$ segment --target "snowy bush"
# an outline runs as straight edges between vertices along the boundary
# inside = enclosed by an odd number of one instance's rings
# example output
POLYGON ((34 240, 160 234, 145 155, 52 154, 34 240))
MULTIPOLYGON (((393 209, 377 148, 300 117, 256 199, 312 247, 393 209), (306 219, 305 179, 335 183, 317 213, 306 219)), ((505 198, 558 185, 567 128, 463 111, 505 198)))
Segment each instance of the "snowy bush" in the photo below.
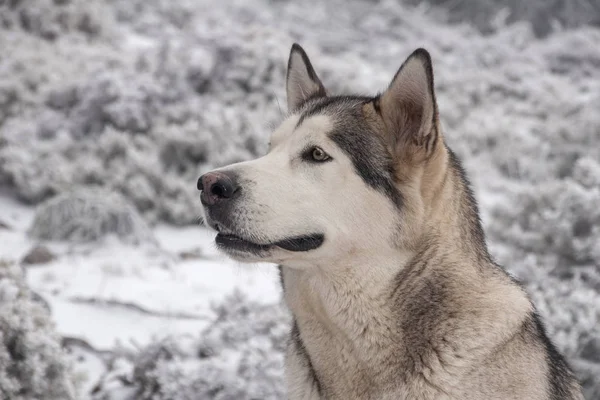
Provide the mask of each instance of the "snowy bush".
MULTIPOLYGON (((296 3, 258 0, 252 6, 241 2, 215 4, 208 1, 168 1, 164 0, 116 2, 72 0, 10 1, 2 15, 5 35, 0 35, 0 45, 11 57, 0 58, 0 181, 13 187, 21 200, 35 204, 75 186, 100 185, 129 197, 145 218, 185 225, 196 222, 198 202, 194 187, 198 175, 211 168, 263 154, 270 125, 277 122, 285 111, 284 81, 286 55, 295 39, 306 44, 326 85, 333 91, 380 91, 403 58, 417 45, 428 46, 437 62, 438 90, 445 124, 477 142, 488 141, 491 128, 503 133, 512 122, 490 118, 490 114, 516 117, 531 136, 550 127, 548 137, 580 120, 580 125, 597 118, 590 114, 598 91, 593 76, 597 76, 598 54, 588 51, 598 42, 598 31, 584 29, 537 42, 526 25, 505 26, 487 39, 467 27, 448 27, 394 1, 358 2, 340 8, 333 2, 299 20, 296 3), (339 35, 329 35, 327 14, 334 9, 339 16, 339 35), (363 45, 376 33, 379 46, 363 45), (81 30, 84 20, 99 28, 81 30), (353 15, 365 16, 355 23, 353 15)), ((521 163, 509 158, 500 143, 491 152, 502 160, 504 172, 511 175, 521 163)), ((594 14, 580 3, 568 12, 586 17, 594 14)), ((540 1, 530 6, 532 10, 562 8, 563 1, 551 7, 540 1)), ((471 10, 470 2, 464 1, 455 10, 471 10)), ((475 151, 469 143, 466 155, 475 151)), ((551 146, 550 153, 561 147, 551 146)))
POLYGON ((560 28, 572 28, 587 24, 600 25, 600 2, 596 0, 560 0, 556 1, 536 0, 521 1, 517 0, 504 1, 484 0, 405 0, 406 3, 414 5, 424 3, 438 6, 446 12, 441 13, 445 20, 451 23, 461 23, 468 22, 473 24, 484 33, 490 33, 498 29, 500 22, 511 23, 518 21, 527 21, 531 23, 537 36, 545 36, 560 28))
POLYGON ((36 25, 55 25, 53 15, 67 12, 100 15, 108 26, 100 35, 91 39, 77 29, 55 29, 52 42, 18 23, 9 24, 12 35, 0 35, 0 47, 17 56, 0 59, 0 181, 15 188, 20 199, 30 203, 36 203, 68 190, 74 185, 101 185, 130 197, 137 208, 150 220, 162 219, 175 224, 195 223, 197 219, 195 183, 202 170, 256 156, 265 148, 265 140, 255 141, 256 131, 279 115, 274 95, 282 95, 284 69, 282 53, 273 51, 260 62, 262 51, 235 41, 223 42, 218 35, 199 42, 191 27, 178 24, 185 14, 200 18, 202 5, 188 4, 182 9, 167 2, 159 9, 169 21, 152 21, 146 2, 119 2, 114 7, 104 2, 71 1, 58 5, 45 0, 38 4, 31 1, 19 2, 8 15, 18 22, 21 15, 36 14, 40 20, 36 25), (131 41, 112 32, 108 15, 140 31, 131 41), (148 28, 155 25, 161 27, 157 32, 148 28))
MULTIPOLYGON (((282 305, 261 305, 249 300, 243 294, 235 293, 216 307, 217 319, 198 338, 174 337, 149 345, 133 357, 133 370, 126 376, 121 376, 121 381, 134 388, 129 400, 172 400, 219 399, 223 400, 278 399, 286 398, 283 380, 283 355, 287 342, 289 330, 288 314, 282 305)), ((95 399, 112 399, 111 394, 116 389, 100 390, 95 399)))
POLYGON ((141 243, 153 240, 152 233, 149 227, 136 210, 125 198, 120 195, 101 190, 87 189, 80 189, 75 191, 62 194, 51 199, 39 206, 29 232, 33 238, 45 240, 82 242, 99 240, 109 234, 115 235, 121 239, 135 243, 141 243))
POLYGON ((0 24, 7 30, 21 29, 48 41, 56 40, 60 35, 69 32, 77 32, 85 35, 90 38, 97 36, 102 29, 103 22, 100 17, 105 17, 102 13, 103 9, 83 0, 8 0, 0 2, 0 7, 5 7, 0 14, 0 24))
POLYGON ((69 368, 65 361, 59 338, 49 318, 48 312, 43 305, 35 301, 30 291, 24 286, 22 274, 17 266, 0 262, 0 398, 15 400, 64 400, 75 399, 69 368))
POLYGON ((600 164, 590 159, 577 161, 574 168, 577 177, 535 185, 524 189, 513 204, 506 204, 496 210, 498 223, 493 228, 494 232, 503 237, 503 241, 508 242, 513 246, 534 253, 558 256, 557 265, 568 264, 571 268, 580 265, 600 265, 600 208, 600 185, 592 182, 600 180, 600 164))

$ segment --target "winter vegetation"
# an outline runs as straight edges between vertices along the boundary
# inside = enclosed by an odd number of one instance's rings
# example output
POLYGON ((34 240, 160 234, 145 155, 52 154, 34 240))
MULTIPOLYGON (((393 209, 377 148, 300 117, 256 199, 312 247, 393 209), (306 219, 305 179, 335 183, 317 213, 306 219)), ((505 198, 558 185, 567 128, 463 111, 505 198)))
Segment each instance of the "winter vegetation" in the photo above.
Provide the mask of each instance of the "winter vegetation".
POLYGON ((110 234, 115 235, 122 240, 134 243, 149 242, 153 240, 151 230, 135 208, 121 194, 95 189, 83 188, 75 191, 63 193, 52 198, 39 206, 29 232, 30 237, 42 240, 57 241, 97 241, 110 234))
POLYGON ((0 229, 0 296, 0 399, 68 399, 70 395, 105 400, 144 399, 157 400, 283 398, 282 361, 288 317, 279 301, 256 301, 275 286, 261 266, 240 277, 231 264, 211 252, 209 234, 196 227, 200 208, 194 182, 208 169, 263 154, 270 129, 285 114, 284 75, 289 46, 296 40, 304 46, 329 91, 373 93, 383 89, 403 59, 416 47, 425 47, 433 54, 438 102, 447 141, 462 157, 480 203, 490 248, 497 261, 526 285, 553 338, 578 371, 588 399, 600 399, 600 112, 600 4, 598 0, 517 1, 443 0, 313 1, 264 0, 216 2, 205 0, 0 0, 0 229), (16 264, 32 245, 47 244, 57 256, 45 265, 28 266, 25 282, 16 264), (31 296, 32 289, 47 301, 49 311, 31 296), (225 295, 238 286, 245 294, 225 295), (130 331, 135 333, 135 345, 129 345, 130 331))
MULTIPOLYGON (((179 399, 184 400, 207 399, 258 399, 273 400, 285 398, 283 379, 283 356, 289 331, 287 314, 282 304, 263 305, 250 301, 237 291, 215 307, 217 317, 214 322, 197 337, 187 337, 171 338, 150 344, 135 355, 122 355, 131 361, 131 367, 120 376, 130 389, 125 399, 179 399)), ((112 399, 111 390, 104 389, 103 384, 110 388, 111 378, 101 383, 96 397, 102 399, 112 399)))
POLYGON ((53 324, 44 306, 25 285, 20 267, 0 260, 0 399, 27 400, 74 400, 73 376, 71 375, 68 363, 53 324))

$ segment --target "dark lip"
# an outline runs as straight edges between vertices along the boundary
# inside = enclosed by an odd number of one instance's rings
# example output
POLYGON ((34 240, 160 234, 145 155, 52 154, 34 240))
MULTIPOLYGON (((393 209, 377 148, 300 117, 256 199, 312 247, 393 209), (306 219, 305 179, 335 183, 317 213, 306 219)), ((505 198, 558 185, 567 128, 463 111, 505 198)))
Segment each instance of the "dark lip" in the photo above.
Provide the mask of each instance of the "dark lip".
POLYGON ((260 254, 266 252, 274 247, 279 247, 286 250, 294 252, 303 252, 313 250, 321 246, 324 241, 324 234, 312 234, 287 238, 270 244, 260 244, 249 241, 233 234, 225 233, 218 233, 215 239, 217 246, 221 249, 227 251, 235 251, 256 254, 260 254))
POLYGON ((238 236, 232 234, 218 233, 215 239, 217 246, 221 249, 227 251, 235 250, 236 251, 248 253, 257 254, 263 253, 269 250, 273 246, 269 245, 263 245, 254 243, 243 239, 238 236))
POLYGON ((274 245, 289 251, 297 252, 301 252, 313 250, 319 248, 323 244, 324 240, 324 234, 310 234, 296 237, 292 237, 276 242, 274 245))

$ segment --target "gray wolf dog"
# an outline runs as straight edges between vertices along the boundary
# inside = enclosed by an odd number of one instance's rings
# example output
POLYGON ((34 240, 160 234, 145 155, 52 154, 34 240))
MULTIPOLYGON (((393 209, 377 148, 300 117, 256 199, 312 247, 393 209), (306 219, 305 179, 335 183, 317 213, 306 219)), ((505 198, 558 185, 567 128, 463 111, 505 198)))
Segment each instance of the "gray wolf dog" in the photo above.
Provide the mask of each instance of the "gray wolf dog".
POLYGON ((286 381, 289 399, 375 399, 546 400, 583 399, 580 387, 569 367, 547 336, 535 308, 523 288, 492 260, 487 248, 477 206, 461 164, 445 142, 438 115, 431 58, 427 51, 419 48, 408 57, 383 93, 373 97, 329 95, 303 49, 294 43, 289 57, 286 88, 289 114, 272 135, 267 155, 255 160, 230 165, 204 174, 198 181, 205 222, 217 231, 216 245, 231 258, 243 262, 265 261, 279 264, 284 297, 294 317, 286 357, 286 381))

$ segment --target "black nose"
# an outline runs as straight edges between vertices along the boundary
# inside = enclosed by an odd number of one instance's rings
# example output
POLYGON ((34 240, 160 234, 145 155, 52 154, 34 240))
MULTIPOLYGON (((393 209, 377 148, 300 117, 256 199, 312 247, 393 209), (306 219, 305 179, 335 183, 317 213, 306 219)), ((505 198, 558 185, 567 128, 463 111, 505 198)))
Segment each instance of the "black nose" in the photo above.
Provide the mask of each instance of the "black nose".
POLYGON ((209 172, 200 177, 197 184, 198 190, 202 191, 201 198, 202 202, 206 205, 212 205, 218 202, 232 198, 239 188, 235 181, 235 177, 229 175, 222 172, 209 172))

